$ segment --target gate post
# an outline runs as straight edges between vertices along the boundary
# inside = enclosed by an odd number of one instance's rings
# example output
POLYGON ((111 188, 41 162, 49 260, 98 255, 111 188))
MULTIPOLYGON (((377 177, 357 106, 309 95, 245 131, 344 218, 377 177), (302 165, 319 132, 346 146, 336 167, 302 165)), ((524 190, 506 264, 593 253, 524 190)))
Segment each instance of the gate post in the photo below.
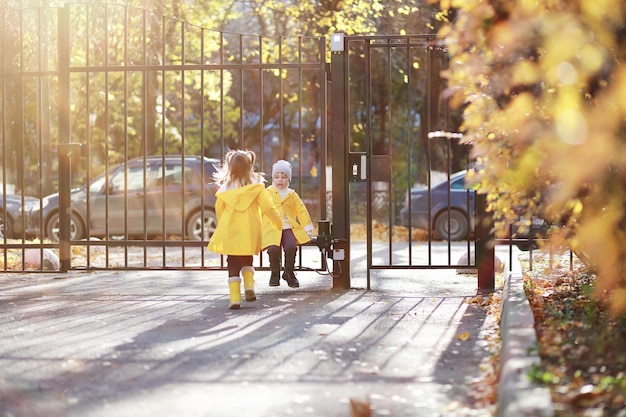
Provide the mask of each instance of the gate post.
POLYGON ((58 165, 59 187, 59 242, 60 246, 59 250, 60 268, 60 272, 67 272, 71 266, 71 246, 70 242, 71 236, 70 232, 71 226, 71 156, 81 156, 82 152, 82 144, 78 143, 58 144, 58 165))
POLYGON ((70 151, 67 147, 70 141, 70 74, 69 70, 70 62, 70 39, 69 34, 70 22, 68 5, 64 5, 58 8, 58 71, 59 99, 58 111, 59 115, 58 162, 59 212, 59 244, 60 272, 67 272, 71 266, 70 229, 70 183, 71 179, 70 168, 70 151))
POLYGON ((343 249, 343 259, 333 259, 333 288, 350 289, 350 225, 349 220, 348 166, 347 162, 348 154, 348 144, 346 138, 346 100, 345 96, 346 86, 346 72, 345 35, 341 33, 331 34, 331 101, 330 106, 331 112, 330 119, 332 147, 331 151, 332 163, 332 219, 333 223, 332 234, 336 249, 343 249))
POLYGON ((478 270, 478 289, 491 291, 495 289, 495 251, 494 226, 493 215, 486 212, 486 194, 481 194, 475 193, 476 211, 476 262, 478 270))

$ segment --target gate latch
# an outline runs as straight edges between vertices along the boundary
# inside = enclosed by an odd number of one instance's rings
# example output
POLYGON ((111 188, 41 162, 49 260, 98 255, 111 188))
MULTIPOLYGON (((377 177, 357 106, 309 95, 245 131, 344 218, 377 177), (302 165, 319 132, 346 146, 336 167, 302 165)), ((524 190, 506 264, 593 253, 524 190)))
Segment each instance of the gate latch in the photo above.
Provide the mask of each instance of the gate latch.
POLYGON ((349 180, 352 182, 363 181, 367 181, 367 157, 366 153, 362 152, 349 152, 349 180))

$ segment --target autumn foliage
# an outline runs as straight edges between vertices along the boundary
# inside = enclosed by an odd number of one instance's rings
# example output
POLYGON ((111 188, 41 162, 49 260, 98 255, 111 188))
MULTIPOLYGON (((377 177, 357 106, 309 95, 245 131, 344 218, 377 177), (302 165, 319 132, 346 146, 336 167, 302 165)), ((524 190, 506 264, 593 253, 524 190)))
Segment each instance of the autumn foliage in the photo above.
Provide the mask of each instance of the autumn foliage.
POLYGON ((626 309, 626 69, 623 62, 626 57, 626 4, 621 0, 563 0, 519 1, 441 0, 442 19, 450 21, 439 33, 448 46, 450 58, 448 97, 452 104, 464 110, 463 132, 467 142, 471 143, 480 168, 475 178, 481 192, 488 193, 489 207, 495 214, 500 232, 523 215, 522 225, 527 225, 532 215, 541 216, 556 225, 551 242, 570 248, 589 263, 597 275, 596 294, 610 301, 614 311, 624 313, 626 309))
POLYGON ((590 274, 580 271, 578 263, 571 264, 567 256, 553 258, 544 253, 533 256, 533 269, 529 270, 529 262, 522 262, 526 294, 533 310, 538 341, 537 348, 541 356, 541 365, 534 366, 528 375, 532 380, 548 387, 551 393, 555 417, 565 416, 569 417, 597 415, 608 416, 622 415, 626 401, 626 376, 623 371, 626 364, 626 316, 616 317, 607 313, 604 304, 588 296, 593 292, 595 281, 590 274))

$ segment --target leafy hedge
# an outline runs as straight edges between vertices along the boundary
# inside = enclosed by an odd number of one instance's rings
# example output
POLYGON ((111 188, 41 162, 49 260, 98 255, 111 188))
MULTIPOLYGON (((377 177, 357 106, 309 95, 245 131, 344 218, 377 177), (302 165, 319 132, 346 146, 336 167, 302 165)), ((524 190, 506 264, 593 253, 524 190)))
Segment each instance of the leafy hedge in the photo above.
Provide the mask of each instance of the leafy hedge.
POLYGON ((626 81, 626 27, 626 6, 622 0, 561 0, 515 1, 441 0, 441 18, 450 21, 438 34, 447 41, 451 62, 447 75, 449 82, 448 96, 454 105, 464 109, 463 133, 466 141, 470 143, 481 168, 475 176, 480 192, 487 193, 491 209, 496 215, 499 231, 503 231, 510 222, 519 221, 520 212, 524 215, 522 226, 527 225, 531 215, 542 216, 558 226, 551 239, 554 244, 567 245, 589 262, 597 274, 596 294, 610 301, 614 312, 626 312, 626 81))

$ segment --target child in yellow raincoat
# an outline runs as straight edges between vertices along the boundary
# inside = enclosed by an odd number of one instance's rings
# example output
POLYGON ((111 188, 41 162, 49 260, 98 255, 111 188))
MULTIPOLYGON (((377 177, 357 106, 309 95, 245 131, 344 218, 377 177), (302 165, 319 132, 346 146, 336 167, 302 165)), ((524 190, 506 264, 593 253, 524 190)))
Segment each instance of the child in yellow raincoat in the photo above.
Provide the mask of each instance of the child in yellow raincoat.
POLYGON ((243 150, 231 150, 226 154, 223 168, 218 169, 214 179, 220 187, 216 194, 216 213, 218 225, 208 245, 208 250, 227 256, 229 290, 230 294, 229 309, 239 309, 241 302, 240 273, 243 277, 246 302, 255 301, 253 255, 260 254, 262 241, 262 215, 266 216, 270 228, 274 228, 279 232, 283 225, 283 220, 264 184, 263 175, 254 171, 255 154, 251 151, 243 150))
POLYGON ((271 286, 280 286, 281 255, 281 245, 284 252, 285 258, 283 278, 287 283, 289 287, 300 287, 294 272, 297 245, 309 242, 312 237, 313 225, 307 208, 297 193, 289 187, 292 176, 292 168, 288 161, 280 160, 272 166, 272 184, 267 188, 276 206, 282 214, 284 224, 281 230, 276 230, 273 226, 272 218, 264 217, 263 232, 263 248, 267 248, 267 252, 269 257, 271 274, 269 284, 271 286))

